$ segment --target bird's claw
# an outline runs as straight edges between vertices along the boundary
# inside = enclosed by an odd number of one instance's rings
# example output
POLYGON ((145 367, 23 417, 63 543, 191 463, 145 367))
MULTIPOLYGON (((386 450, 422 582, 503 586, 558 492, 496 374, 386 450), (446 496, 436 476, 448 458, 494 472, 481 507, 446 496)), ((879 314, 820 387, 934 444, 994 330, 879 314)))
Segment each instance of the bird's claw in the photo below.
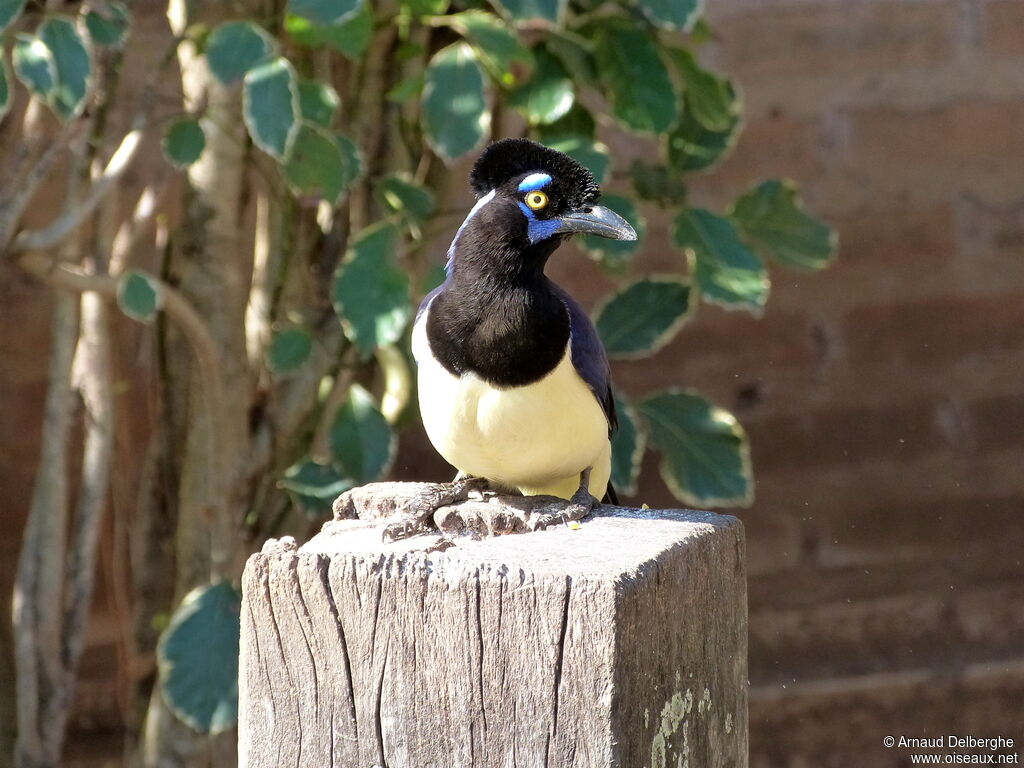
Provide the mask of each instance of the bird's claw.
POLYGON ((432 517, 438 509, 454 504, 467 501, 474 493, 482 493, 488 486, 486 479, 477 477, 469 477, 459 473, 451 483, 442 483, 432 487, 433 492, 417 498, 411 508, 401 511, 386 520, 382 534, 383 541, 389 543, 432 531, 430 523, 432 517))
POLYGON ((601 502, 589 492, 589 482, 592 469, 588 468, 581 473, 581 482, 579 487, 565 506, 556 512, 545 514, 539 517, 533 530, 543 530, 554 525, 580 521, 589 514, 601 502))

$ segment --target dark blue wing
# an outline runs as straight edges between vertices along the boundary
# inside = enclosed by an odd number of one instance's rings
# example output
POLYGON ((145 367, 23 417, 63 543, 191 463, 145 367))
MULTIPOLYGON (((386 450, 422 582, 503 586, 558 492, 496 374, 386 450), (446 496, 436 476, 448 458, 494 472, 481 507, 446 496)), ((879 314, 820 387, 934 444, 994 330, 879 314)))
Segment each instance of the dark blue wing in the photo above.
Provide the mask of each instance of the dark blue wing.
POLYGON ((562 289, 552 283, 553 288, 563 301, 569 312, 571 336, 571 357, 574 368, 588 385, 604 409, 609 425, 609 436, 616 429, 618 425, 611 385, 611 375, 608 360, 597 332, 586 311, 562 289))

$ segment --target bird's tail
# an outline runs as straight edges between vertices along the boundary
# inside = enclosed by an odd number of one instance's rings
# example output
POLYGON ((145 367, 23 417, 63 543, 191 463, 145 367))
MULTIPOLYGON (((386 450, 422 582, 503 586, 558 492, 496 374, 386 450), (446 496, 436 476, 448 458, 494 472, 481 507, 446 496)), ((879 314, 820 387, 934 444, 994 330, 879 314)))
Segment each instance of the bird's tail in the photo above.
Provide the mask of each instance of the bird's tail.
POLYGON ((620 502, 614 487, 609 480, 606 490, 606 493, 600 503, 606 504, 610 504, 618 506, 620 502))

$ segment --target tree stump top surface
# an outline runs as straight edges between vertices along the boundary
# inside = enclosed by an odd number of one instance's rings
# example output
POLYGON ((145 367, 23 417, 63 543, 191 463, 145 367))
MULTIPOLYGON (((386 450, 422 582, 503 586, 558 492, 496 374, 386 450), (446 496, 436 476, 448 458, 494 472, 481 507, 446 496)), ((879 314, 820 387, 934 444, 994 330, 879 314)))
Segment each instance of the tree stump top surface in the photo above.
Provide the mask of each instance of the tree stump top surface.
POLYGON ((512 566, 537 574, 563 574, 575 577, 615 577, 635 571, 648 563, 660 560, 670 549, 691 546, 703 537, 741 526, 738 518, 703 511, 623 508, 604 505, 600 507, 577 527, 561 526, 542 531, 477 539, 462 537, 456 539, 456 545, 443 549, 436 549, 440 537, 424 536, 388 543, 382 542, 380 523, 356 520, 340 520, 326 523, 322 531, 299 549, 299 553, 328 555, 391 556, 407 563, 416 561, 430 568, 458 567, 462 564, 512 566))

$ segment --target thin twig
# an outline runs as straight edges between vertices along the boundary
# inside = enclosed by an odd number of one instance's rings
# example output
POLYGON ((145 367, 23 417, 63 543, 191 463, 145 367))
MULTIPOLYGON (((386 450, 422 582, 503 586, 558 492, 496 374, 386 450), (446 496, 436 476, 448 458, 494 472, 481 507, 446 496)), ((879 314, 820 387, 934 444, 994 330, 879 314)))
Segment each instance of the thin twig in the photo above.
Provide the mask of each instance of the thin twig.
MULTIPOLYGON (((45 248, 58 242, 87 217, 121 175, 136 153, 143 134, 150 123, 158 89, 157 85, 166 68, 174 59, 174 55, 183 38, 179 36, 174 39, 158 65, 147 80, 131 129, 124 137, 95 186, 85 195, 80 204, 64 212, 57 220, 44 229, 34 233, 24 232, 17 237, 14 252, 45 248)), ((70 121, 62 126, 56 137, 47 139, 37 124, 33 129, 28 125, 29 119, 38 124, 40 111, 34 99, 26 113, 23 135, 38 137, 25 144, 12 161, 11 188, 17 190, 9 200, 0 200, 0 251, 4 250, 13 237, 18 222, 57 158, 68 144, 76 140, 91 121, 85 120, 70 121), (20 179, 24 166, 32 164, 24 179, 20 179)))
POLYGON ((57 244, 79 226, 96 208, 127 168, 136 155, 143 135, 141 128, 128 133, 123 139, 102 173, 93 183, 87 195, 76 205, 63 213, 51 224, 40 230, 27 230, 22 232, 15 238, 12 249, 15 253, 33 250, 45 250, 57 244))
POLYGON ((357 359, 356 351, 353 346, 346 353, 342 360, 342 367, 336 377, 332 388, 321 410, 318 425, 313 437, 310 449, 310 455, 316 459, 324 459, 330 455, 330 431, 337 413, 347 398, 349 390, 355 378, 356 370, 355 364, 357 359))
POLYGON ((0 201, 0 251, 5 250, 13 234, 16 225, 41 184, 45 179, 56 160, 70 144, 78 138, 86 128, 86 124, 80 120, 64 125, 60 132, 48 142, 40 140, 32 143, 23 158, 24 163, 33 162, 31 168, 25 173, 23 178, 11 177, 11 188, 17 190, 10 199, 0 201), (38 148, 38 154, 33 151, 32 147, 38 148))

